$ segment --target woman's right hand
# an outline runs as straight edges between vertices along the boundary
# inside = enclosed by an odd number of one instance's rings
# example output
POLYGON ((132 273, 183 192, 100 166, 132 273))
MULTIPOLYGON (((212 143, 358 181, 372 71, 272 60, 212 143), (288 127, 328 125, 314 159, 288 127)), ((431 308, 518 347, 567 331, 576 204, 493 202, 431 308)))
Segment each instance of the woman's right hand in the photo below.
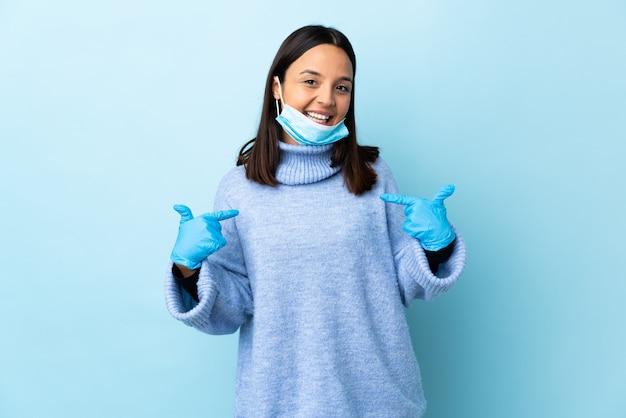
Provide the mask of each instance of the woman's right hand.
POLYGON ((174 208, 181 216, 178 235, 173 249, 171 255, 171 260, 176 264, 192 270, 197 269, 201 266, 201 262, 210 255, 217 251, 225 245, 226 241, 222 235, 220 221, 237 216, 239 212, 236 210, 228 210, 211 213, 206 213, 194 218, 191 211, 187 206, 181 205, 175 205, 174 208))

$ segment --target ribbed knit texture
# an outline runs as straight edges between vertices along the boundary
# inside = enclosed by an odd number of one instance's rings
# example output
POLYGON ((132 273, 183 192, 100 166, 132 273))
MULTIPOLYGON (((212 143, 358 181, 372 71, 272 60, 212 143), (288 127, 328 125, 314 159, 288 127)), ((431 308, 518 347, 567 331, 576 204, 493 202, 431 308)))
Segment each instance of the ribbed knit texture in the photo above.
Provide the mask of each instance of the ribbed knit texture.
POLYGON ((240 332, 235 415, 239 417, 421 417, 426 407, 418 365, 414 355, 404 310, 416 297, 428 300, 449 289, 459 277, 465 265, 465 244, 458 230, 455 248, 449 260, 433 276, 421 245, 402 231, 403 206, 383 203, 379 194, 399 192, 391 171, 380 158, 374 165, 379 177, 374 189, 358 197, 346 190, 340 170, 330 167, 330 146, 315 147, 281 144, 281 161, 276 174, 280 184, 273 188, 248 181, 242 166, 235 168, 220 182, 214 210, 239 209, 239 216, 221 222, 227 245, 203 262, 198 285, 199 304, 182 290, 169 271, 166 281, 166 302, 171 315, 189 325, 211 334, 240 332))
POLYGON ((280 163, 276 172, 276 179, 281 183, 287 185, 297 185, 313 183, 327 178, 339 171, 341 167, 331 167, 331 154, 333 145, 313 146, 309 146, 293 145, 280 142, 281 154, 280 163))

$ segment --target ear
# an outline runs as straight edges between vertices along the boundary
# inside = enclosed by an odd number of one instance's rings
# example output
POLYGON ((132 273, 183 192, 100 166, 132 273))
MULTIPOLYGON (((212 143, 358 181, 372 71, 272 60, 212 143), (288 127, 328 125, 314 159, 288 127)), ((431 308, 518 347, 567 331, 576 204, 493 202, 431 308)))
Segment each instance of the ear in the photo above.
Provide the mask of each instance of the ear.
POLYGON ((280 100, 280 94, 279 89, 278 78, 279 77, 275 76, 273 78, 272 90, 274 99, 279 100, 280 100))

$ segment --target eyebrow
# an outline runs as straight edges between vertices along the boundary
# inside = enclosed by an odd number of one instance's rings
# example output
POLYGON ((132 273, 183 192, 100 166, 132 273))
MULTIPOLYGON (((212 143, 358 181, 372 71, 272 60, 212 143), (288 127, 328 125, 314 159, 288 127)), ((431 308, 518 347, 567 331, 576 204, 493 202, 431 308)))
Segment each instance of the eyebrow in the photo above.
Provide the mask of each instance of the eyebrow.
MULTIPOLYGON (((323 76, 318 72, 313 70, 307 69, 298 74, 300 75, 305 74, 309 74, 317 76, 323 76)), ((340 76, 339 80, 343 80, 349 82, 353 84, 353 80, 349 77, 345 76, 341 77, 340 76)))

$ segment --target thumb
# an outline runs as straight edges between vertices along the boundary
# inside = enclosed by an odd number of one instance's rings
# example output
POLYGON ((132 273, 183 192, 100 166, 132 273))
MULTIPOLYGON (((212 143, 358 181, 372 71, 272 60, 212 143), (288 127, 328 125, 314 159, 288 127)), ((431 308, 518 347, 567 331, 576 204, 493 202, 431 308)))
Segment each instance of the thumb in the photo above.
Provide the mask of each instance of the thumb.
POLYGON ((443 200, 447 198, 453 194, 455 190, 455 186, 453 184, 449 184, 449 185, 442 187, 435 195, 433 199, 434 202, 443 203, 443 200))
POLYGON ((174 210, 180 214, 181 216, 180 224, 182 224, 193 219, 194 218, 191 211, 187 206, 178 204, 173 206, 174 210))
POLYGON ((409 205, 415 202, 417 198, 410 197, 405 195, 397 194, 383 194, 379 197, 384 201, 390 203, 400 204, 405 205, 409 205))
POLYGON ((210 213, 203 214, 201 217, 208 220, 209 219, 213 219, 219 221, 225 220, 236 216, 239 214, 239 210, 224 210, 222 211, 221 211, 210 213))

